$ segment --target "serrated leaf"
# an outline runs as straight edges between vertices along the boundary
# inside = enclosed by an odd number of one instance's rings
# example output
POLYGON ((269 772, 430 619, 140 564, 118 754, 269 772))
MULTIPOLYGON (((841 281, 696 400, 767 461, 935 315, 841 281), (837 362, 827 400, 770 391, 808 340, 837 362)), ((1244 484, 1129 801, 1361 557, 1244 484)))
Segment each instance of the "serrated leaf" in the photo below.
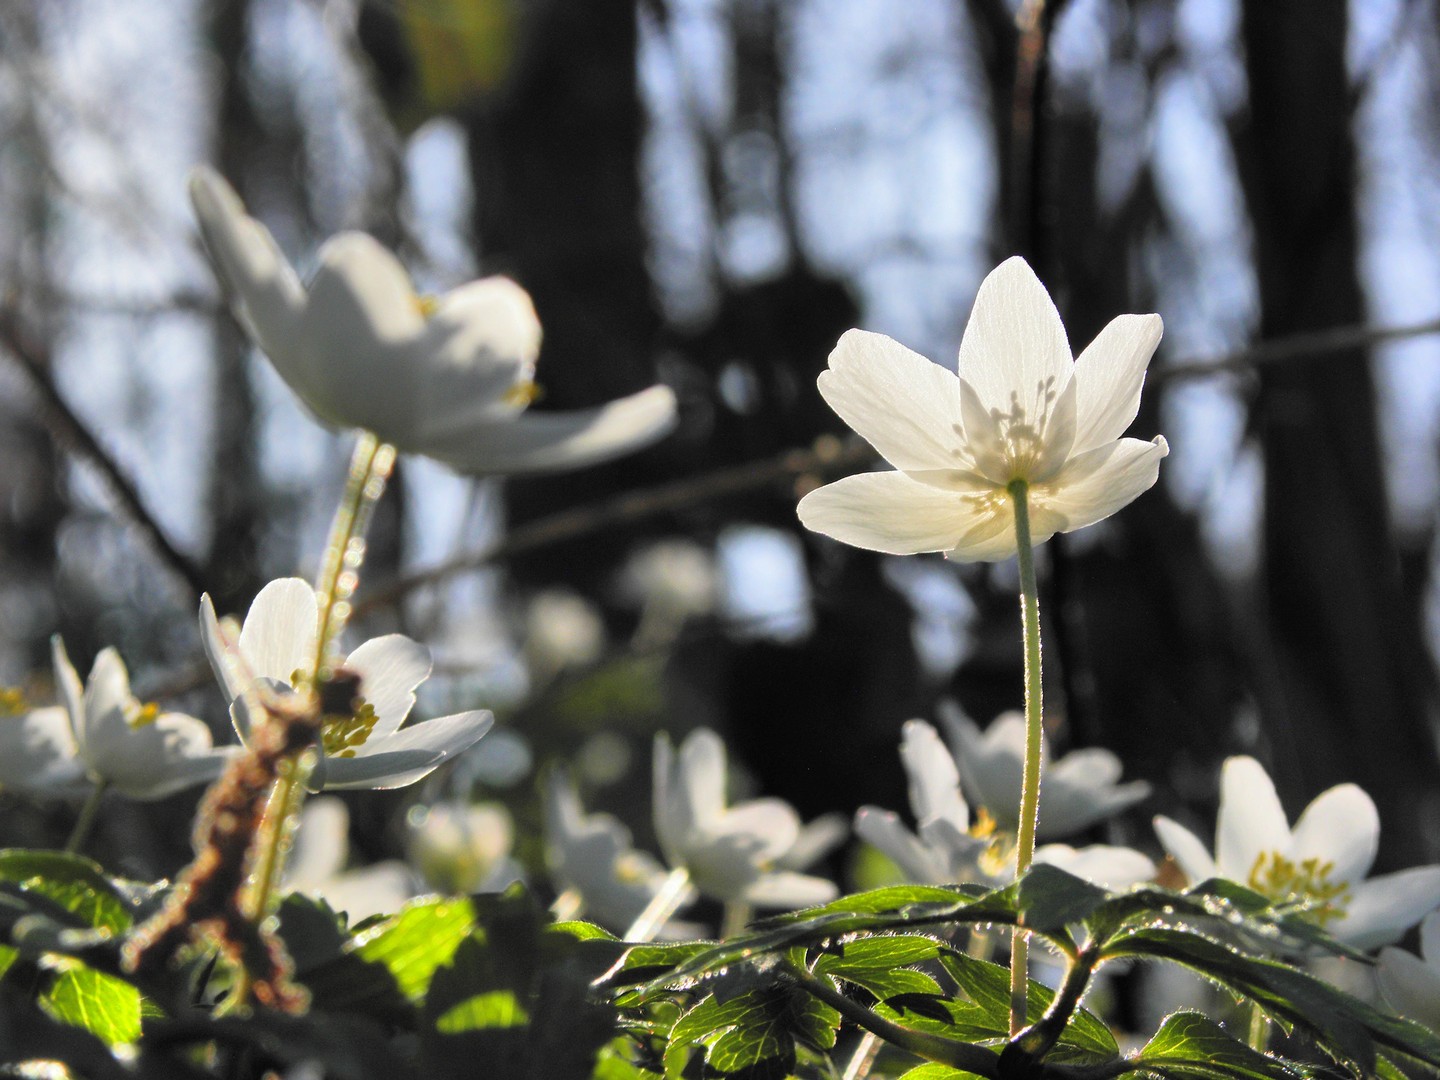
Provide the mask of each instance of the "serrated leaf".
POLYGON ((1063 931, 1067 925, 1081 922, 1110 897, 1110 893, 1087 881, 1054 866, 1042 863, 1032 866, 1017 883, 1017 903, 1027 927, 1042 932, 1063 931))
POLYGON ((0 850, 0 882, 13 884, 23 891, 43 895, 79 919, 84 925, 118 935, 129 929, 133 921, 130 906, 98 864, 81 856, 59 852, 18 849, 0 850))
MULTIPOLYGON (((936 980, 923 972, 902 968, 891 970, 871 968, 863 968, 844 972, 838 977, 863 988, 880 1001, 903 995, 936 996, 941 995, 941 988, 936 980)), ((817 965, 816 972, 820 973, 822 969, 817 965)))
POLYGON ((724 1073, 746 1072, 748 1078, 760 1075, 786 1076, 795 1062, 794 1040, 781 1018, 773 1017, 760 1023, 737 1026, 720 1035, 709 1048, 707 1063, 711 1069, 724 1073))
POLYGON ((382 965, 390 973, 401 993, 417 1003, 423 996, 436 969, 449 962, 459 944, 468 937, 475 920, 474 910, 469 899, 453 900, 429 900, 407 906, 398 913, 354 939, 351 951, 357 958, 382 965))
POLYGON ((40 999, 41 1006, 58 1020, 83 1028, 111 1046, 132 1043, 141 1036, 141 995, 135 987, 120 979, 77 964, 56 974, 53 982, 40 999))
POLYGON ((1168 1017, 1135 1059, 1146 1071, 1168 1077, 1207 1077, 1216 1080, 1296 1080, 1310 1075, 1310 1070, 1257 1051, 1229 1034, 1223 1027, 1201 1014, 1193 1012, 1179 1012, 1168 1017))
POLYGON ((913 964, 936 958, 941 952, 940 943, 933 938, 921 935, 885 934, 862 937, 846 941, 822 957, 821 964, 829 964, 826 970, 836 975, 857 968, 888 968, 913 964))

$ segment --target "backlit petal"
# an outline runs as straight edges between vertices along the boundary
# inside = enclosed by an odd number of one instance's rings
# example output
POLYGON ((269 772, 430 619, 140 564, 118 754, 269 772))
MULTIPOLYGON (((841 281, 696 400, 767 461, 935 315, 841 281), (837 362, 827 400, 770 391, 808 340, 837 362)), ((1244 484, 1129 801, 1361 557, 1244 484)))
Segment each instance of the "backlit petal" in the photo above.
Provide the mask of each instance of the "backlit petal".
POLYGON ((271 581, 257 594, 244 620, 238 643, 240 655, 252 676, 272 678, 288 685, 297 671, 305 675, 311 672, 316 656, 319 613, 315 591, 309 583, 299 578, 286 578, 271 581))
POLYGON ((1160 460, 1168 454, 1168 443, 1158 435, 1153 442, 1131 439, 1121 439, 1069 460, 1061 471, 1047 483, 1031 488, 1032 531, 1039 532, 1041 520, 1054 531, 1069 532, 1102 520, 1131 502, 1156 482, 1160 460))
POLYGON ((802 523, 811 530, 863 549, 899 554, 951 550, 969 531, 989 523, 987 509, 992 500, 955 494, 914 480, 900 472, 853 474, 811 492, 800 501, 797 512, 802 523))
POLYGON ((780 908, 791 910, 823 904, 836 898, 838 890, 834 883, 826 879, 789 871, 772 871, 764 874, 751 883, 743 890, 741 897, 745 902, 759 907, 780 908))
POLYGON ((375 710, 377 720, 371 731, 372 738, 391 734, 400 728, 415 702, 414 690, 429 676, 432 667, 429 649, 402 634, 390 634, 366 641, 347 657, 344 665, 361 675, 360 694, 375 710))
POLYGON ((354 757, 326 756, 324 786, 328 790, 365 789, 388 789, 406 786, 423 778, 445 761, 471 747, 493 725, 493 714, 486 710, 476 710, 417 723, 394 734, 369 740, 358 749, 354 757))
POLYGON ((1357 885, 1343 917, 1326 928, 1338 939, 1363 950, 1368 950, 1393 943, 1440 903, 1440 866, 1425 866, 1376 877, 1357 885))
POLYGON ((1358 881, 1368 873, 1377 853, 1380 829, 1378 812, 1371 797, 1355 784, 1341 784, 1329 789, 1314 799, 1301 815, 1294 828, 1292 857, 1297 863, 1315 857, 1321 864, 1334 863, 1328 879, 1333 882, 1358 881))
POLYGON ((1248 883, 1259 857, 1272 852, 1288 857, 1291 853, 1291 834, 1284 811, 1270 777, 1255 759, 1244 756, 1228 758, 1222 769, 1220 803, 1217 827, 1215 860, 1222 875, 1239 883, 1248 883))
POLYGON ((883 335, 852 328, 843 335, 829 357, 829 369, 819 375, 818 388, 831 408, 895 467, 904 470, 941 470, 967 466, 960 452, 961 401, 956 375, 883 335))
POLYGON ((969 808, 961 794, 956 762, 934 728, 929 724, 914 719, 903 725, 900 757, 909 781, 909 799, 912 813, 920 824, 938 819, 949 821, 963 831, 969 828, 970 820, 969 808))
POLYGON ((1071 453, 1076 456, 1121 437, 1137 416, 1146 369, 1163 333, 1163 322, 1157 314, 1122 315, 1112 320, 1076 360, 1074 378, 1077 385, 1077 428, 1071 453))
POLYGON ((1161 844, 1185 874, 1190 884, 1197 884, 1217 876, 1219 872, 1214 860, 1201 840, 1180 824, 1164 816, 1158 816, 1153 820, 1154 829, 1161 844))

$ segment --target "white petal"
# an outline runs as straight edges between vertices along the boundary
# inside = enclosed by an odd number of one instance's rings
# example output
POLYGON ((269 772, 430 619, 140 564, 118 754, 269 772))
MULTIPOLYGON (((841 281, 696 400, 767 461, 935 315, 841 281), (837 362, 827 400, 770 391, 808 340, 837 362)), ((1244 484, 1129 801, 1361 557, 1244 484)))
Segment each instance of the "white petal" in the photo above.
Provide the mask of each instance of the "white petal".
POLYGON ((426 647, 401 634, 390 634, 367 641, 350 653, 343 665, 361 675, 360 695, 375 709, 377 720, 371 732, 371 738, 389 735, 399 729, 415 702, 414 689, 429 676, 432 666, 430 652, 426 647))
MULTIPOLYGON (((974 526, 959 538, 955 546, 945 553, 948 560, 962 563, 1000 561, 1015 555, 1017 550, 1013 504, 1007 495, 982 504, 985 513, 974 526)), ((1040 515, 1031 511, 1031 538, 1034 546, 1049 539, 1057 530, 1040 515)))
POLYGON ((1427 961, 1431 962, 1440 968, 1440 913, 1433 913, 1424 919, 1421 925, 1420 938, 1421 952, 1427 961))
POLYGON ((1012 831, 1016 826, 1023 773, 1025 721, 1018 713, 1004 713, 992 723, 983 736, 974 722, 957 710, 945 710, 947 728, 957 749, 956 762, 965 788, 977 805, 983 806, 998 823, 1012 831))
POLYGON ((23 716, 0 718, 0 789, 60 797, 84 791, 91 787, 79 760, 68 711, 61 706, 34 709, 23 716))
POLYGON ((1043 483, 1056 475, 1071 454, 1076 432, 1077 393, 1075 379, 1069 378, 1041 419, 1035 421, 1040 427, 1041 451, 1029 469, 1027 477, 1031 483, 1043 483))
POLYGON ((345 913, 351 925, 375 915, 389 915, 397 911, 415 894, 413 878, 407 866, 398 860, 388 860, 347 873, 338 875, 305 890, 319 896, 337 912, 345 913))
POLYGON ((410 439, 403 447, 436 459, 463 473, 506 473, 578 468, 607 461, 655 442, 673 429, 676 421, 676 398, 670 388, 658 385, 594 409, 550 412, 531 412, 437 433, 423 432, 410 439))
POLYGON ((1012 464, 1007 453, 1006 420, 1009 414, 993 408, 970 382, 963 377, 959 379, 964 449, 976 472, 997 487, 1004 488, 1012 478, 1012 464))
POLYGON ((493 714, 485 710, 477 710, 417 723, 392 735, 371 739, 361 746, 354 757, 327 756, 325 760, 324 788, 328 790, 364 789, 387 789, 407 786, 426 776, 446 760, 466 750, 488 731, 493 723, 493 714))
POLYGON ((93 770, 117 744, 122 744, 131 731, 127 716, 127 710, 136 704, 130 692, 128 673, 117 651, 113 648, 105 648, 97 656, 85 684, 81 717, 75 729, 76 741, 82 757, 93 770))
POLYGON ((1168 443, 1159 436, 1152 442, 1123 438, 1069 460, 1061 471, 1050 480, 1031 489, 1033 532, 1047 527, 1051 532, 1069 532, 1100 521, 1127 505, 1157 482, 1159 461, 1168 454, 1168 443))
POLYGON ((911 720, 903 724, 900 754, 909 782, 909 799, 913 815, 920 824, 939 819, 952 822, 962 831, 968 829, 970 822, 969 808, 960 792, 959 775, 955 761, 933 727, 921 721, 911 720))
POLYGON ((829 369, 819 375, 818 388, 831 408, 895 467, 904 470, 942 470, 969 467, 961 453, 961 407, 959 383, 954 374, 882 334, 850 329, 842 336, 829 358, 829 369))
POLYGON ((192 786, 211 781, 218 777, 238 748, 213 749, 209 728, 200 720, 181 713, 164 713, 153 721, 134 728, 108 725, 97 731, 90 744, 90 770, 128 798, 140 800, 159 799, 192 786))
POLYGON ((408 275, 394 255, 366 233, 348 232, 331 237, 319 251, 319 267, 310 285, 308 306, 302 327, 302 342, 314 389, 307 403, 321 418, 343 427, 361 427, 404 447, 416 433, 419 404, 416 388, 429 373, 416 367, 429 361, 408 348, 425 332, 425 320, 408 275))
POLYGON ((1380 991, 1398 1015, 1416 1021, 1433 1029, 1440 1028, 1440 967, 1426 963, 1414 956, 1397 948, 1388 947, 1381 950, 1376 975, 1380 991))
POLYGON ((1329 926, 1329 931, 1340 940, 1366 950, 1393 943, 1440 903, 1440 866, 1425 866, 1371 878, 1357 886, 1342 918, 1329 926))
POLYGON ((787 803, 777 798, 763 798, 739 804, 725 811, 712 823, 707 831, 713 836, 748 837, 746 847, 759 861, 774 862, 790 850, 799 838, 800 822, 798 813, 787 803))
POLYGON ((1146 370, 1163 333, 1163 323, 1159 315, 1120 315, 1108 324, 1076 360, 1074 379, 1077 384, 1077 428, 1071 454, 1078 455, 1101 446, 1120 437, 1134 420, 1138 412, 1146 370))
POLYGON ((296 361, 300 322, 305 304, 305 293, 294 271, 267 230, 247 214, 234 190, 212 169, 201 165, 190 172, 189 192, 207 248, 224 282, 242 307, 238 314, 281 374, 303 397, 308 391, 305 374, 296 361))
POLYGON ((694 828, 709 829, 717 823, 725 808, 726 754, 723 742, 716 733, 708 729, 700 728, 690 733, 680 746, 677 758, 678 797, 685 802, 686 816, 694 828))
POLYGON ((235 700, 248 687, 249 681, 238 669, 238 644, 230 638, 217 617, 209 594, 202 594, 200 607, 201 640, 206 656, 228 702, 235 700))
POLYGON ((895 813, 867 805, 857 811, 854 824, 856 834, 881 852, 898 866, 910 881, 923 884, 944 882, 946 875, 932 852, 913 834, 905 828, 895 813))
POLYGON ((780 908, 792 910, 827 903, 838 896, 839 890, 833 882, 817 877, 801 874, 791 871, 777 871, 764 874, 745 888, 742 894, 742 900, 758 907, 780 908))
POLYGON ((51 637, 52 662, 62 703, 66 709, 76 741, 77 749, 84 723, 84 691, 79 675, 69 657, 60 635, 56 634, 51 637))
POLYGON ((267 677, 288 685, 297 672, 309 676, 315 661, 317 645, 319 612, 316 595, 310 583, 298 578, 285 578, 269 582, 255 597, 244 620, 238 643, 240 655, 252 677, 267 677))
POLYGON ((306 801, 302 810, 300 823, 286 866, 285 885, 301 891, 313 889, 342 871, 348 858, 349 842, 349 813, 343 801, 336 796, 317 796, 306 801))
POLYGON ((837 812, 832 812, 803 825, 797 840, 776 864, 783 869, 802 870, 816 863, 845 842, 849 835, 849 826, 845 816, 837 812))
POLYGON ((1292 858, 1298 862, 1315 857, 1322 863, 1334 863, 1328 879, 1333 882, 1348 882, 1362 880, 1372 865, 1378 849, 1380 826, 1378 812, 1371 797, 1355 784, 1341 784, 1327 790, 1313 800, 1296 823, 1293 836, 1292 858))
POLYGON ((1261 857, 1274 852, 1289 858, 1292 850, 1292 837, 1285 814, 1271 779, 1262 766, 1252 757, 1238 756, 1227 759, 1222 769, 1216 839, 1215 860, 1220 873, 1231 880, 1247 884, 1261 857))
POLYGON ((1185 874, 1190 884, 1195 885, 1219 875, 1220 871, 1201 840, 1187 829, 1171 819, 1158 815, 1153 822, 1154 829, 1161 844, 1185 874))
POLYGON ((919 482, 900 472, 861 473, 843 478, 807 494, 797 506, 798 517, 807 528, 856 547, 893 554, 907 554, 951 550, 974 530, 992 528, 991 500, 980 501, 919 482))
POLYGON ((1062 391, 1074 367, 1063 324, 1047 292, 1024 259, 1013 256, 994 270, 982 281, 960 348, 958 375, 973 385, 986 409, 1009 415, 1016 406, 1033 422, 1044 400, 1062 391))
POLYGON ((688 801, 681 789, 676 767, 676 753, 667 733, 658 731, 653 741, 652 762, 652 812, 654 829, 663 854, 671 866, 677 867, 683 864, 683 850, 687 839, 695 824, 688 801))
POLYGON ((1034 862, 1053 865, 1102 888, 1113 890, 1122 890, 1154 878, 1156 871, 1154 863, 1142 853, 1129 848, 1106 845, 1092 845, 1079 849, 1060 844, 1052 844, 1039 847, 1034 854, 1034 862))

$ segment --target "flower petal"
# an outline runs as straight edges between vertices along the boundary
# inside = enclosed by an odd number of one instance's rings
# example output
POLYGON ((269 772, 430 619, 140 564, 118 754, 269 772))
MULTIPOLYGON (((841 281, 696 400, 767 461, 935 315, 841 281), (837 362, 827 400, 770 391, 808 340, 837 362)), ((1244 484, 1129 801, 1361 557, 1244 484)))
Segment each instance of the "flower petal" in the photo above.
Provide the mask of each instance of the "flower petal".
POLYGON ((675 794, 685 807, 681 818, 690 822, 691 829, 707 830, 716 826, 725 810, 726 751, 722 740, 711 730, 702 727, 689 734, 678 749, 676 775, 679 789, 675 794))
POLYGON ((1353 882, 1364 878, 1374 861, 1378 848, 1380 825, 1378 812, 1371 797, 1355 784, 1340 784, 1315 797, 1295 824, 1291 857, 1298 862, 1315 857, 1321 864, 1334 863, 1328 878, 1333 882, 1353 882))
POLYGON ((59 797, 80 793, 89 789, 91 784, 79 759, 68 712, 63 706, 37 708, 21 716, 0 719, 0 789, 59 797))
POLYGON ((248 667, 250 677, 266 677, 290 686, 297 671, 308 675, 316 657, 319 613, 315 591, 309 583, 299 578, 284 578, 269 582, 255 597, 244 620, 238 643, 240 657, 248 667))
POLYGON ((855 833, 894 862, 910 881, 917 883, 943 883, 947 876, 934 854, 912 833, 904 827, 897 814, 871 806, 864 806, 857 811, 854 823, 855 833))
POLYGON ((834 882, 821 878, 789 871, 776 871, 763 874, 742 891, 741 900, 758 907, 777 908, 792 910, 826 903, 838 897, 839 891, 834 882))
POLYGON ((726 810, 703 830, 710 837, 746 837, 745 847, 757 862, 773 862, 781 858, 794 846, 800 835, 800 821, 798 813, 789 804, 778 798, 763 798, 739 804, 726 810))
POLYGON ((1121 315, 1110 322, 1076 360, 1074 379, 1077 385, 1077 426, 1071 454, 1078 455, 1102 446, 1122 436, 1137 415, 1146 370, 1163 333, 1163 322, 1158 314, 1121 315))
POLYGON ((1440 903, 1440 866, 1431 865, 1374 877, 1357 885, 1343 916, 1327 928, 1336 938, 1363 950, 1368 950, 1393 943, 1440 903))
POLYGON ((1055 866, 1100 887, 1112 890, 1122 890, 1154 878, 1157 871, 1153 861, 1141 853, 1130 848, 1097 844, 1078 849, 1062 844, 1050 844, 1038 847, 1034 854, 1034 861, 1055 866))
POLYGON ((1102 520, 1131 502, 1156 482, 1160 460, 1168 454, 1168 443, 1158 435, 1153 442, 1130 439, 1121 439, 1071 459, 1052 479, 1031 489, 1032 513, 1036 523, 1033 532, 1048 527, 1051 532, 1069 532, 1102 520))
POLYGON ((1025 422, 1034 423, 1046 401, 1061 391, 1071 376, 1073 363, 1064 327, 1047 291, 1024 260, 1013 256, 987 275, 979 288, 960 348, 958 374, 973 386, 986 410, 1009 416, 1016 407, 1024 414, 1025 422))
POLYGON ((320 796, 307 800, 302 809, 300 822, 285 869, 284 883, 290 888, 303 891, 313 889, 342 871, 348 858, 349 846, 349 812, 343 801, 336 796, 320 796))
POLYGON ((67 711, 77 748, 84 723, 84 690, 78 673, 70 660, 62 639, 58 633, 51 637, 52 662, 62 703, 67 711))
POLYGON ((916 720, 909 720, 903 725, 900 757, 909 781, 909 797, 912 814, 921 825, 934 820, 947 820, 963 832, 971 825, 969 808, 960 792, 960 776, 954 759, 932 725, 916 720))
POLYGON ((330 238, 319 251, 319 267, 310 285, 308 306, 301 328, 301 343, 312 390, 305 403, 321 418, 340 427, 362 427, 397 445, 411 445, 420 417, 415 388, 424 378, 410 366, 430 359, 410 355, 409 347, 425 332, 425 320, 407 272, 394 256, 369 234, 347 231, 330 238))
POLYGON ((346 913, 350 926, 376 915, 389 915, 398 911, 415 893, 413 876, 406 864, 398 860, 386 860, 347 873, 339 874, 319 884, 302 890, 318 896, 337 912, 346 913))
POLYGON ((117 651, 107 647, 98 654, 86 681, 81 715, 75 729, 76 741, 81 756, 93 771, 106 762, 106 757, 112 753, 123 752, 122 747, 131 732, 126 711, 134 702, 130 689, 127 671, 117 651))
POLYGON ((391 735, 370 739, 358 749, 355 757, 326 756, 324 786, 326 790, 368 789, 388 789, 406 786, 423 778, 449 758, 469 748, 492 727, 494 716, 487 710, 475 710, 418 723, 391 735))
POLYGON ((1426 962, 1398 948, 1386 947, 1380 951, 1376 975, 1379 988, 1385 999, 1398 1015, 1416 1021, 1433 1029, 1440 1027, 1440 968, 1426 962))
POLYGON ((800 502, 796 510, 802 523, 810 529, 856 547, 893 554, 946 551, 956 547, 970 531, 991 526, 989 507, 994 500, 979 500, 921 483, 900 472, 879 472, 850 475, 809 493, 800 502))
POLYGON ((578 468, 606 461, 661 439, 676 423, 676 398, 670 388, 658 385, 594 409, 550 412, 531 412, 438 433, 424 432, 410 439, 405 448, 434 458, 463 473, 486 473, 540 471, 578 468))
POLYGON ((1171 819, 1158 815, 1153 821, 1154 829, 1161 844, 1183 872, 1191 884, 1197 884, 1219 875, 1219 870, 1202 841, 1187 829, 1171 819))
POLYGON ((233 701, 243 693, 249 682, 238 669, 238 649, 216 615, 211 599, 208 594, 202 594, 199 615, 202 645, 214 673, 228 702, 233 701))
MULTIPOLYGON (((947 559, 961 563, 1004 560, 1016 554, 1017 546, 1013 505, 1007 494, 977 504, 984 508, 984 515, 959 539, 954 547, 945 553, 947 559)), ((1042 515, 1031 512, 1031 543, 1037 545, 1049 539, 1057 530, 1042 515)))
POLYGON ((852 328, 843 334, 829 358, 829 368, 818 377, 819 391, 834 411, 896 468, 904 470, 943 470, 969 467, 962 453, 960 384, 953 373, 883 335, 852 328))
POLYGON ((1012 830, 1016 827, 1020 792, 1022 784, 1025 735, 1025 721, 1019 713, 1008 712, 995 719, 983 735, 975 723, 957 709, 951 708, 943 711, 947 730, 956 749, 955 760, 965 789, 978 806, 982 806, 1002 827, 1012 830))
POLYGON ((180 713, 163 713, 153 721, 131 728, 118 711, 107 715, 112 718, 92 730, 87 761, 92 773, 129 798, 148 801, 163 798, 189 787, 215 780, 239 747, 213 749, 210 729, 199 719, 180 713))
POLYGON ((1428 961, 1440 968, 1440 913, 1433 913, 1424 919, 1421 925, 1420 938, 1421 955, 1428 961))
POLYGON ((374 708, 377 719, 369 738, 388 736, 398 730, 415 703, 414 689, 430 675, 432 667, 431 656, 428 648, 401 634, 390 634, 367 641, 350 653, 345 662, 345 667, 352 669, 361 676, 360 694, 374 708))
POLYGON ((798 839, 776 864, 783 869, 802 870, 818 862, 845 842, 849 835, 850 829, 847 819, 837 811, 824 815, 802 826, 798 839))
POLYGON ((1256 760, 1246 755, 1228 758, 1222 768, 1216 840, 1215 859, 1220 874, 1233 881, 1247 884, 1259 858, 1268 853, 1277 853, 1289 858, 1292 848, 1292 838, 1286 817, 1271 778, 1256 760))
POLYGON ((205 243, 224 282, 241 308, 237 313, 261 348, 269 355, 283 378, 305 397, 310 389, 306 372, 297 364, 298 333, 306 302, 305 290, 268 230, 248 215, 235 192, 215 170, 201 165, 190 172, 189 191, 205 243))

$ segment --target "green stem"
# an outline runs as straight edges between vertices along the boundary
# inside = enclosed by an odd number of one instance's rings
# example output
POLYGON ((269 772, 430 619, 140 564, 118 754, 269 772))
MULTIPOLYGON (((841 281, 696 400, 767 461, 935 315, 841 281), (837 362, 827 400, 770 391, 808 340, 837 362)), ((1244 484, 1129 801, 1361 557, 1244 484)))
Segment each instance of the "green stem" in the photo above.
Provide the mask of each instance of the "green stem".
POLYGON ((90 833, 97 815, 100 804, 107 787, 106 781, 97 781, 82 806, 77 819, 63 849, 66 854, 77 854, 90 833))
POLYGON ((646 942, 651 940, 669 918, 673 916, 685 900, 690 888, 690 876, 688 870, 682 866, 673 870, 646 907, 627 930, 623 939, 628 942, 646 942))
POLYGON ((721 940, 727 940, 742 934, 754 915, 753 907, 743 901, 729 901, 724 905, 721 929, 721 940))
POLYGON ((282 763, 280 775, 271 794, 260 829, 260 848, 252 880, 249 918, 258 923, 268 915, 272 906, 272 898, 282 876, 284 864, 290 849, 305 791, 303 780, 308 774, 310 761, 303 754, 282 763))
POLYGON ((861 1080, 868 1075, 877 1057, 883 1041, 872 1031, 866 1031, 853 1052, 840 1080, 861 1080))
POLYGON ((1268 1022, 1263 1010, 1257 1002, 1251 1001, 1249 1007, 1248 1044, 1255 1050, 1264 1054, 1268 1050, 1269 1036, 1268 1022))
MULTIPOLYGON (((1039 604, 1029 517, 1028 484, 1023 478, 1011 481, 1008 489, 1013 504, 1020 578, 1024 653, 1026 747, 1018 825, 1016 877, 1022 876, 1033 861, 1039 805, 1043 703, 1039 604)), ((1028 984, 1028 951, 1025 933, 1018 924, 1013 935, 1011 970, 1011 1036, 1017 1035, 1025 1025, 1028 984)))
POLYGON ((1042 1019, 1032 1026, 1016 1035, 1001 1054, 1002 1070, 1022 1076, 1030 1071, 1029 1066, 1044 1056, 1058 1041, 1078 1007, 1100 958, 1099 948, 1088 946, 1071 959, 1061 986, 1042 1019))
POLYGON ((999 1057, 994 1051, 985 1047, 907 1028, 888 1020, 841 993, 827 977, 817 976, 800 966, 788 964, 786 970, 805 989, 869 1032, 892 1044, 917 1056, 992 1080, 999 1080, 999 1057))

